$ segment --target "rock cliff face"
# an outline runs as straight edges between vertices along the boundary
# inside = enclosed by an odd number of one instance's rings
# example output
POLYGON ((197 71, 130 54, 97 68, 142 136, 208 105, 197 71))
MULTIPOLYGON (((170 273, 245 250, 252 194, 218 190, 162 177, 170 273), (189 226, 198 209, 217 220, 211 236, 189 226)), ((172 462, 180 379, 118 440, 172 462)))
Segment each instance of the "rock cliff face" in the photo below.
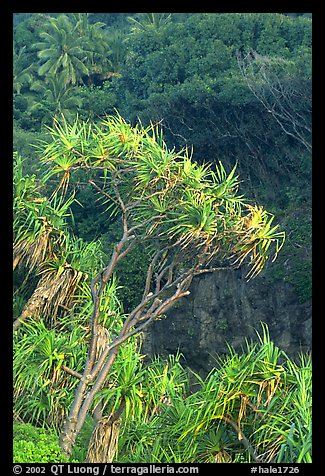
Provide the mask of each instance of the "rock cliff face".
POLYGON ((247 283, 242 270, 226 270, 215 273, 207 273, 194 279, 190 288, 190 295, 180 300, 168 313, 166 317, 154 323, 146 334, 142 351, 149 354, 165 354, 174 353, 179 349, 186 358, 186 364, 194 370, 204 374, 216 364, 215 355, 228 353, 227 343, 240 352, 241 346, 245 347, 245 339, 257 341, 256 330, 261 333, 261 321, 268 325, 270 336, 274 343, 293 357, 301 351, 311 350, 311 302, 299 304, 295 291, 291 285, 282 281, 271 285, 262 275, 247 283))

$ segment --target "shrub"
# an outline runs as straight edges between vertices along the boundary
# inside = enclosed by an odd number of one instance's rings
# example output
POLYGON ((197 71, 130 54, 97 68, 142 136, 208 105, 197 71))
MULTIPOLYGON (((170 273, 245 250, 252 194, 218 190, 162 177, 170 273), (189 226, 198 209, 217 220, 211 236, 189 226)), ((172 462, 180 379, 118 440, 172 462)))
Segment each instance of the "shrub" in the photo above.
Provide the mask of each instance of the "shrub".
POLYGON ((13 429, 14 438, 13 441, 13 463, 64 463, 69 461, 61 452, 55 432, 51 429, 37 428, 27 423, 28 424, 15 423, 13 429))

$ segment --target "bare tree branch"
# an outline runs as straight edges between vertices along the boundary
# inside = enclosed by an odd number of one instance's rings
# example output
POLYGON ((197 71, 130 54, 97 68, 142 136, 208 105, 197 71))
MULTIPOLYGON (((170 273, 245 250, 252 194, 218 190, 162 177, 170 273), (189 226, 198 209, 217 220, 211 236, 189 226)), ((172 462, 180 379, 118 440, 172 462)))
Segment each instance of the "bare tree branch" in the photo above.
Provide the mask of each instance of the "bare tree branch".
POLYGON ((237 63, 242 75, 245 80, 248 87, 255 97, 272 116, 281 128, 284 133, 298 141, 306 148, 308 152, 312 152, 311 131, 312 133, 311 120, 311 90, 309 83, 305 85, 291 78, 282 79, 275 71, 274 64, 284 65, 286 61, 281 58, 273 58, 263 57, 255 52, 248 54, 244 56, 238 52, 237 57, 237 63), (304 88, 303 95, 298 89, 304 88))
POLYGON ((232 426, 236 432, 238 436, 239 441, 241 441, 244 446, 248 451, 252 457, 255 462, 261 462, 261 460, 260 456, 256 454, 248 439, 246 437, 243 432, 235 422, 231 419, 225 416, 221 416, 224 421, 232 426))

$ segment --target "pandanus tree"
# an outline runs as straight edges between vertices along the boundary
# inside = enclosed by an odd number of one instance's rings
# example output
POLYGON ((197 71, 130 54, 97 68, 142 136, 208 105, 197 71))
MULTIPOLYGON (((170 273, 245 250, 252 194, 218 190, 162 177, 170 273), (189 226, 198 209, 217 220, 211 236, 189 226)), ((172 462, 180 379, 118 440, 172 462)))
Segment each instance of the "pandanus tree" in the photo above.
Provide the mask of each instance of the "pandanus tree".
MULTIPOLYGON (((92 304, 89 350, 83 372, 76 376, 80 380, 67 418, 60 435, 60 445, 65 454, 70 455, 88 413, 98 410, 98 403, 94 403, 97 395, 107 384, 111 370, 121 347, 129 339, 145 330, 151 323, 160 318, 181 298, 189 295, 189 287, 194 277, 202 273, 217 271, 216 260, 224 267, 248 266, 247 278, 251 279, 261 271, 269 257, 275 258, 284 241, 285 235, 273 221, 274 217, 261 207, 246 202, 238 192, 239 182, 235 166, 228 174, 220 162, 215 166, 207 164, 200 165, 194 161, 187 148, 181 151, 169 150, 157 125, 144 127, 140 124, 132 126, 117 114, 106 118, 99 123, 82 122, 77 118, 73 124, 55 122, 55 127, 48 128, 53 140, 43 148, 42 161, 50 168, 46 178, 59 176, 59 184, 54 193, 63 200, 74 179, 83 171, 87 183, 97 191, 111 215, 119 216, 121 227, 121 237, 115 246, 109 261, 94 275, 90 285, 92 304), (113 334, 108 336, 104 344, 98 347, 99 335, 99 322, 105 289, 112 280, 120 262, 127 258, 129 251, 145 247, 149 257, 149 262, 142 297, 132 310, 126 314, 113 334)), ((116 408, 102 427, 107 431, 120 417, 123 407, 116 408)), ((100 418, 96 418, 97 426, 104 422, 100 418)))
POLYGON ((13 270, 20 267, 24 267, 27 273, 26 280, 33 273, 38 280, 37 284, 21 313, 14 322, 13 327, 15 332, 26 319, 40 317, 50 322, 52 326, 63 309, 68 310, 80 300, 75 295, 78 289, 93 271, 100 268, 102 264, 102 255, 99 242, 93 242, 87 243, 69 233, 69 228, 66 217, 71 216, 70 207, 75 200, 73 192, 69 198, 64 199, 55 193, 50 197, 44 196, 44 183, 35 176, 28 176, 23 174, 23 159, 15 153, 14 170, 14 218, 13 227, 14 235, 13 258, 13 270))
POLYGON ((13 179, 14 191, 14 195, 13 210, 14 214, 13 227, 14 237, 13 260, 13 269, 23 262, 32 270, 42 263, 46 255, 51 256, 54 242, 62 246, 64 239, 64 216, 69 205, 70 200, 59 203, 55 200, 56 204, 52 203, 45 197, 41 194, 41 186, 37 183, 35 175, 26 177, 23 173, 23 160, 18 154, 14 154, 14 175, 13 179))
POLYGON ((35 68, 33 64, 26 65, 25 60, 26 50, 26 46, 22 47, 16 52, 15 45, 13 45, 13 92, 19 95, 23 86, 31 83, 33 79, 33 75, 35 68))
MULTIPOLYGON (((216 356, 216 365, 204 379, 196 374, 196 392, 189 392, 182 386, 182 372, 177 372, 177 365, 172 366, 173 374, 169 380, 171 384, 164 393, 170 397, 161 402, 157 412, 142 413, 132 420, 127 420, 120 436, 119 463, 129 462, 192 463, 268 462, 285 463, 312 462, 311 395, 311 382, 312 368, 310 355, 301 355, 299 359, 292 360, 270 340, 268 328, 262 323, 262 334, 256 331, 259 342, 247 342, 240 354, 230 347, 227 356, 216 356)), ((154 386, 152 380, 153 373, 149 365, 147 372, 148 385, 154 386)), ((166 380, 162 375, 160 382, 166 380)))

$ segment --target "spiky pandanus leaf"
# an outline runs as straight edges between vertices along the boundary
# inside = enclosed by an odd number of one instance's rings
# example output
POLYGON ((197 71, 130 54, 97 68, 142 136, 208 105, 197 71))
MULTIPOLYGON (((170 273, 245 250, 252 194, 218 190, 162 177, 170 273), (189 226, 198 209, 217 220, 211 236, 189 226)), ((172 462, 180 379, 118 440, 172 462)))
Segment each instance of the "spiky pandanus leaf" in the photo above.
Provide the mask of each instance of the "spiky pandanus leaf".
POLYGON ((14 358, 13 363, 14 389, 14 410, 25 421, 29 421, 36 425, 47 424, 59 428, 66 416, 67 408, 71 401, 72 393, 76 386, 77 381, 70 378, 63 368, 63 363, 72 367, 79 372, 84 364, 86 348, 83 332, 76 328, 71 331, 48 329, 43 320, 30 320, 24 326, 24 331, 14 334, 14 358))
POLYGON ((261 207, 247 205, 248 214, 244 218, 242 222, 242 226, 238 233, 239 239, 234 248, 234 255, 235 259, 233 264, 239 266, 248 258, 250 269, 247 275, 248 278, 251 279, 260 273, 270 256, 270 246, 274 244, 274 248, 272 260, 275 260, 285 241, 285 231, 279 231, 280 226, 278 225, 271 227, 274 217, 261 207))
POLYGON ((21 175, 22 167, 22 161, 18 158, 15 166, 14 183, 15 187, 14 208, 14 246, 13 250, 14 266, 26 264, 30 272, 35 269, 47 258, 53 256, 57 249, 64 249, 65 245, 65 236, 64 231, 65 223, 64 219, 71 204, 74 200, 73 196, 64 202, 54 199, 52 202, 45 197, 42 197, 35 183, 34 177, 24 177, 21 175))

